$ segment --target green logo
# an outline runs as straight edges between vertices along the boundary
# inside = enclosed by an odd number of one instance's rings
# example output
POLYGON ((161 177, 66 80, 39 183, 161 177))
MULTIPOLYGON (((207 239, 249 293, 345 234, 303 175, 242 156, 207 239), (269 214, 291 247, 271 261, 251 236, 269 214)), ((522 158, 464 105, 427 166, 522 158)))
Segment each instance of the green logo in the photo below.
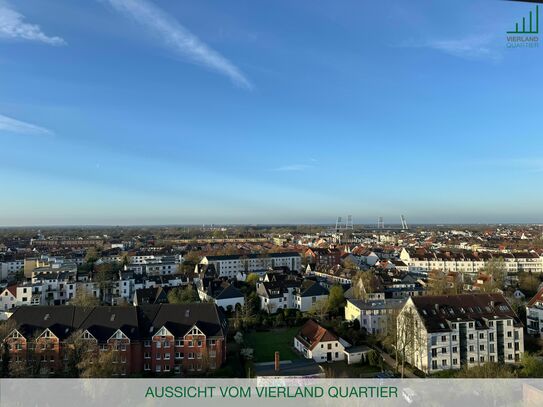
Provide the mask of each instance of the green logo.
POLYGON ((536 5, 535 14, 535 29, 533 23, 533 14, 531 10, 529 13, 529 27, 526 27, 526 17, 522 17, 522 28, 519 27, 519 22, 515 23, 515 31, 507 31, 508 34, 539 34, 539 29, 538 22, 539 24, 538 11, 538 5, 536 5))

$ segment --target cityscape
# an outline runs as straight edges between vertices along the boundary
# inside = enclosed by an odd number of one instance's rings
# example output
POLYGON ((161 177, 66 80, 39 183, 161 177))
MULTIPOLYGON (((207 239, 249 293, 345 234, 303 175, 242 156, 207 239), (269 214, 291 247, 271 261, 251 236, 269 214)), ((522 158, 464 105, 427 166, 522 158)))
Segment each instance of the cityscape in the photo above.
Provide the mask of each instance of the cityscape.
POLYGON ((522 407, 543 406, 543 144, 541 133, 541 0, 286 1, 140 0, 0 0, 0 406, 145 406, 181 403, 186 407, 220 403, 224 407, 287 407, 344 405, 522 407))
POLYGON ((222 225, 139 227, 3 228, 0 234, 0 298, 3 377, 205 377, 240 378, 263 377, 355 378, 390 377, 539 377, 543 364, 543 225, 409 225, 403 215, 399 226, 386 227, 381 216, 374 225, 356 225, 351 215, 328 225, 222 225))

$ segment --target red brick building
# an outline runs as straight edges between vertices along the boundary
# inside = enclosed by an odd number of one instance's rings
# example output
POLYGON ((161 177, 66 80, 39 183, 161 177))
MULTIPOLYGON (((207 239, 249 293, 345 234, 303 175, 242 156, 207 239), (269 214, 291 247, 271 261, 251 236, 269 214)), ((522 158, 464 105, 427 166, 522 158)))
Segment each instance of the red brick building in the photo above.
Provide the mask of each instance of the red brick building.
POLYGON ((68 340, 73 334, 96 345, 97 351, 114 350, 113 360, 120 375, 138 374, 143 372, 159 374, 187 374, 220 367, 226 359, 226 340, 227 322, 221 311, 213 304, 162 304, 136 307, 75 307, 71 306, 37 307, 19 307, 10 318, 16 325, 2 342, 7 344, 11 363, 26 362, 34 362, 41 375, 59 372, 66 368, 66 356, 71 345, 68 340))
POLYGON ((340 264, 342 252, 336 248, 308 248, 305 253, 305 256, 310 264, 314 264, 318 268, 322 267, 327 268, 335 266, 340 264))

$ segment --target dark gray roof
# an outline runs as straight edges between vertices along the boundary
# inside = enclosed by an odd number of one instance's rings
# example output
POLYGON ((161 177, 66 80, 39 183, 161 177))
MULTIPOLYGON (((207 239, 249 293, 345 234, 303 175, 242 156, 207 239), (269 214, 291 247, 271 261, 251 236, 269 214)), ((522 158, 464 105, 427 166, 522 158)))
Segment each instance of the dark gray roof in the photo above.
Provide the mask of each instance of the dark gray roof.
POLYGON ((295 376, 302 377, 306 376, 310 377, 323 375, 323 370, 320 365, 312 359, 299 359, 301 360, 281 361, 279 372, 275 372, 275 366, 274 362, 264 363, 259 363, 254 365, 256 376, 284 376, 291 377, 295 376))
POLYGON ((193 303, 189 304, 170 304, 148 305, 131 307, 109 306, 85 307, 63 306, 30 306, 17 308, 10 319, 16 321, 16 328, 27 338, 40 333, 49 328, 59 339, 63 340, 77 330, 87 330, 100 341, 105 341, 119 329, 131 339, 151 338, 154 333, 164 325, 176 336, 183 336, 194 324, 208 336, 221 336, 226 335, 227 325, 225 317, 215 304, 205 303, 193 303))

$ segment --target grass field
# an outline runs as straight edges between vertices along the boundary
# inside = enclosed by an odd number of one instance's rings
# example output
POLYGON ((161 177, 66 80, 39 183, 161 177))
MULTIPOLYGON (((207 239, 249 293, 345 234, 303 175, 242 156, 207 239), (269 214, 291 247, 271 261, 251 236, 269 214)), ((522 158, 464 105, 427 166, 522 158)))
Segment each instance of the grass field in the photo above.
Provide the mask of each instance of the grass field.
POLYGON ((296 327, 292 328, 283 328, 271 330, 267 332, 254 332, 247 334, 244 339, 246 346, 250 347, 254 349, 254 363, 267 362, 272 362, 274 359, 274 355, 275 351, 279 351, 281 360, 289 360, 300 359, 300 356, 293 350, 293 339, 300 327, 296 327))

